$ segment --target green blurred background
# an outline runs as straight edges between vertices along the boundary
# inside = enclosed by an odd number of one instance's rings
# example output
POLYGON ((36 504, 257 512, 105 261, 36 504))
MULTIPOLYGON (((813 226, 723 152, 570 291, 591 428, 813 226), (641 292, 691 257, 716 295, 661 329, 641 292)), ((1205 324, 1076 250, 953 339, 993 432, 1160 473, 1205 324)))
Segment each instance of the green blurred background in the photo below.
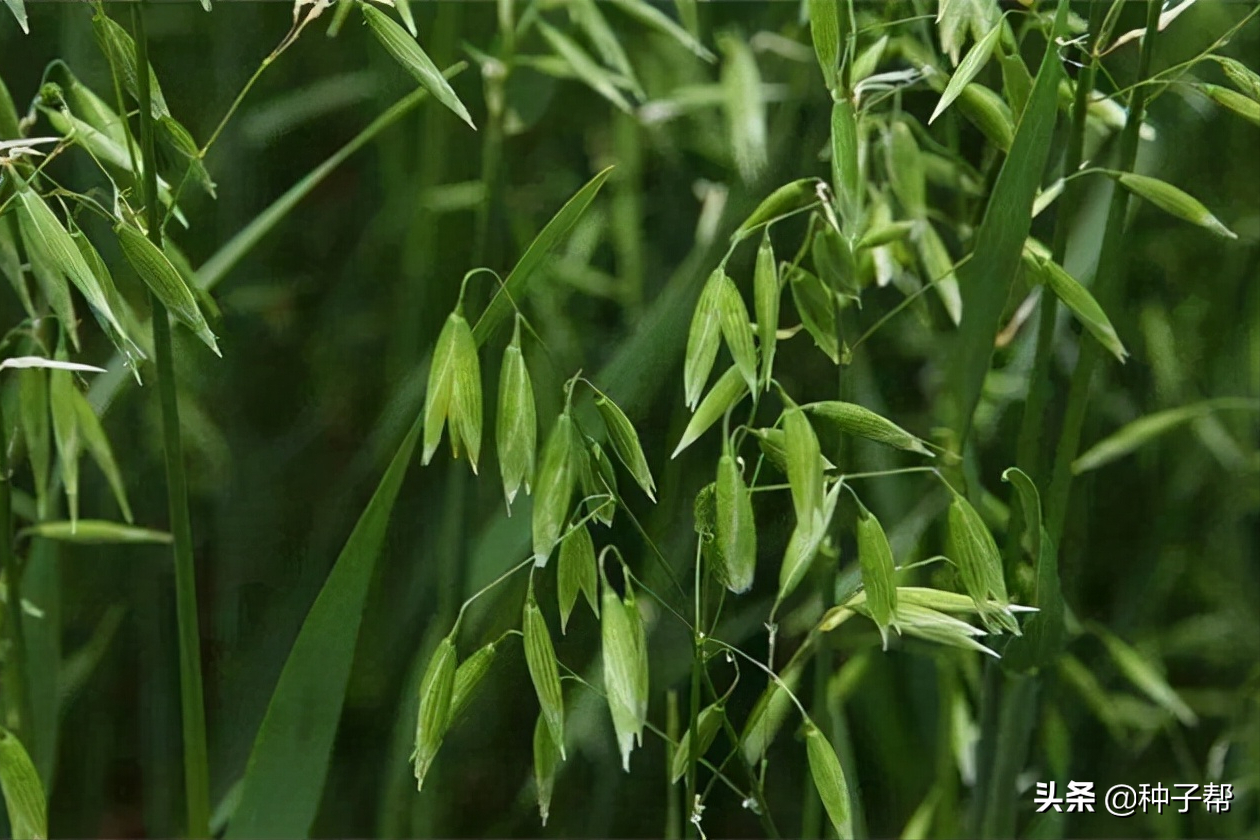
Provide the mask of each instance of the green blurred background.
MULTIPOLYGON (((329 568, 421 402, 426 356, 469 268, 485 264, 504 275, 540 227, 596 170, 617 163, 610 182, 549 267, 528 308, 550 351, 529 356, 544 419, 560 410, 559 384, 579 367, 624 405, 640 431, 662 495, 654 508, 639 496, 636 514, 679 571, 689 568, 693 543, 691 503, 717 450, 711 438, 668 461, 685 420, 680 367, 692 302, 735 225, 775 185, 807 175, 825 176, 829 106, 797 2, 701 3, 701 39, 717 52, 717 34, 751 40, 767 93, 767 168, 749 183, 740 177, 722 108, 702 106, 656 122, 620 112, 579 82, 519 63, 509 77, 498 166, 476 62, 452 82, 482 130, 475 135, 443 108, 427 102, 339 166, 233 269, 216 291, 222 361, 177 329, 176 347, 191 480, 214 803, 230 797, 288 650, 329 568)), ((1236 781, 1232 813, 1148 816, 1068 815, 1066 836, 1246 836, 1260 824, 1260 457, 1254 412, 1221 412, 1174 431, 1077 483, 1060 555, 1065 598, 1078 620, 1104 626, 1162 664, 1199 722, 1186 728, 1128 684, 1096 637, 1082 633, 1068 650, 1098 681, 1094 695, 1061 678, 1044 686, 1054 717, 1039 721, 1030 764, 1061 749, 1076 779, 1110 783, 1236 781)), ((408 476, 372 586, 316 835, 534 836, 541 833, 530 787, 533 692, 518 648, 502 655, 469 718, 452 730, 421 795, 408 767, 417 669, 465 596, 526 555, 528 516, 506 517, 493 463, 476 480, 444 454, 408 476)), ((1191 191, 1240 236, 1229 243, 1135 201, 1123 308, 1109 314, 1133 356, 1097 378, 1084 446, 1140 415, 1214 396, 1260 397, 1260 129, 1173 85, 1152 104, 1138 168, 1191 191)), ((61 716, 57 751, 36 760, 51 776, 50 829, 54 836, 171 836, 181 831, 181 755, 173 580, 167 547, 62 547, 25 594, 46 609, 42 668, 60 662, 41 713, 61 716)), ((329 12, 264 74, 206 160, 219 198, 188 191, 182 205, 192 227, 170 231, 194 266, 413 86, 352 14, 336 39, 324 36, 329 12)), ((836 696, 846 718, 870 836, 898 836, 938 775, 957 763, 938 706, 952 679, 974 680, 975 663, 909 642, 881 655, 866 628, 837 633, 829 663, 854 662, 836 696)), ((147 11, 152 60, 174 113, 202 141, 292 20, 288 3, 219 2, 209 15, 193 3, 155 3, 147 11)), ((575 693, 571 722, 578 747, 559 779, 546 835, 657 836, 665 829, 663 744, 651 737, 623 775, 604 709, 575 693)), ((935 298, 888 323, 853 361, 856 399, 924 436, 933 428, 948 331, 935 298)), ((0 72, 21 111, 35 95, 47 63, 58 57, 98 91, 109 79, 84 5, 29 2, 30 36, 0 12, 0 72)), ((167 527, 155 389, 124 388, 105 418, 141 525, 167 527)), ((994 360, 976 429, 980 477, 996 493, 1013 455, 1032 343, 1028 327, 994 360)), ((718 80, 720 69, 607 9, 651 104, 718 80)), ((494 3, 413 3, 421 41, 440 67, 496 46, 494 3)), ((935 554, 945 497, 900 477, 870 487, 899 557, 935 554)), ((1252 4, 1203 1, 1180 18, 1155 50, 1155 70, 1189 59, 1250 10, 1252 4)), ((800 746, 786 729, 773 751, 766 789, 782 829, 792 834, 811 789, 800 746)), ((807 399, 834 396, 835 370, 804 338, 783 348, 783 381, 807 399)), ((689 640, 664 623, 652 638, 654 687, 684 689, 689 640)), ((1109 194, 1099 183, 1076 227, 1066 267, 1089 277, 1109 194)), ((760 586, 732 613, 726 638, 764 656, 763 622, 773 591, 760 586)), ((757 835, 757 819, 719 785, 704 816, 709 836, 757 835)), ((596 624, 577 618, 556 652, 579 673, 598 673, 596 624)), ((520 588, 472 613, 470 645, 492 638, 516 620, 520 588)), ((931 43, 935 3, 858 4, 872 18, 926 17, 905 27, 931 43)), ((758 511, 763 547, 783 544, 792 522, 782 498, 758 511)), ((90 516, 118 518, 107 484, 87 467, 81 507, 90 516)), ((72 151, 56 162, 57 178, 81 188, 104 185, 86 157, 72 151)), ((609 537, 650 580, 657 572, 624 516, 609 537)), ((1079 330, 1065 318, 1053 399, 1061 405, 1079 330)), ((893 286, 867 294, 855 321, 863 330, 902 298, 893 286)), ((1260 68, 1260 25, 1245 26, 1225 52, 1260 68)), ((987 174, 980 134, 964 122, 952 129, 964 156, 987 174)), ((925 122, 938 96, 923 84, 902 93, 901 106, 925 122)), ((846 469, 881 469, 902 462, 858 445, 846 469)), ((964 198, 934 186, 930 203, 963 220, 964 198)), ((112 351, 97 331, 80 359, 103 364, 112 351)), ((758 695, 752 679, 731 701, 738 722, 758 695)), ((486 383, 494 383, 503 335, 482 355, 486 383)), ((961 786, 933 835, 954 835, 947 813, 965 808, 961 786)), ((1118 79, 1132 76, 1133 53, 1107 58, 1118 79)), ((472 281, 474 312, 494 288, 488 275, 472 281)), ((0 324, 21 319, 17 300, 0 295, 0 324)), ((522 55, 548 52, 536 32, 516 47, 522 55)), ((1142 4, 1129 4, 1120 28, 1141 26, 1142 4)), ((732 259, 731 273, 750 274, 751 250, 732 259)), ((1032 815, 1032 790, 1020 802, 1021 831, 1032 815)), ((657 690, 650 718, 665 725, 657 690)), ((548 18, 572 33, 562 9, 548 18)), ((1049 240, 1046 217, 1032 231, 1049 240)))

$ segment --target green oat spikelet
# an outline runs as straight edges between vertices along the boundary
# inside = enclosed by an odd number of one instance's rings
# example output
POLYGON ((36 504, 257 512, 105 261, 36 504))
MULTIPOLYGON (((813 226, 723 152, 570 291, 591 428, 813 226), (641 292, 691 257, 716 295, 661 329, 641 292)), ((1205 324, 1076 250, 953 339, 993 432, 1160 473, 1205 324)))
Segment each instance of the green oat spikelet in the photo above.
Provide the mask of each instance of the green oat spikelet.
POLYGON ((930 457, 935 457, 921 439, 911 434, 884 417, 857 404, 840 401, 825 401, 801 406, 804 411, 844 433, 859 436, 895 448, 913 452, 930 457))
POLYGON ((472 128, 477 129, 467 109, 433 62, 412 36, 389 16, 367 2, 360 2, 359 6, 374 35, 385 50, 437 100, 453 112, 472 128))
POLYGON ((1117 173, 1117 181, 1129 191, 1174 216, 1208 229, 1220 236, 1230 239, 1237 239, 1237 235, 1223 224, 1199 201, 1184 191, 1160 179, 1131 173, 1117 173))
POLYGON ((957 67, 951 77, 941 97, 928 120, 929 125, 955 100, 961 95, 963 91, 976 77, 992 55, 1000 37, 1003 22, 999 20, 984 36, 974 43, 957 67))
POLYGON ((781 295, 781 285, 772 243, 767 229, 763 234, 757 253, 754 272, 754 310, 756 315, 761 364, 760 384, 763 389, 768 389, 773 371, 773 363, 776 349, 781 295))
POLYGON ((718 305, 721 282, 725 275, 721 268, 713 271, 706 281, 696 305, 690 327, 684 361, 684 388, 686 405, 694 411, 713 366, 720 344, 721 321, 718 305))
POLYGON ((948 511, 948 541, 953 560, 959 571, 964 587, 975 603, 982 621, 989 630, 1020 635, 1020 629, 1011 612, 1003 571, 1002 559, 993 537, 977 511, 963 496, 951 490, 953 496, 948 511))
POLYGON ((717 467, 716 491, 715 534, 722 561, 720 578, 731 592, 738 594, 748 591, 753 583, 757 551, 757 536, 751 496, 728 441, 717 467))
POLYGON ((585 523, 573 526, 560 542, 557 576, 557 591, 562 633, 567 631, 567 622, 576 603, 579 592, 584 595, 596 617, 600 615, 600 602, 598 588, 597 564, 593 541, 585 523))
POLYGON ((178 270, 164 252, 136 227, 125 223, 119 223, 113 227, 123 253, 138 275, 175 318, 197 335, 216 355, 221 356, 216 340, 192 292, 178 270))
POLYGON ((459 665, 455 672, 451 694, 448 726, 459 718, 469 705, 480 684, 492 665, 497 651, 497 643, 491 642, 480 648, 459 665))
POLYGON ((823 182, 813 177, 795 180, 776 189, 760 203, 738 228, 733 236, 742 237, 759 227, 769 224, 785 216, 810 206, 819 202, 819 187, 823 182))
POLYGON ((564 737, 564 716, 563 695, 555 653, 547 623, 535 601, 532 577, 523 610, 522 627, 527 665, 547 728, 562 760, 565 758, 564 737))
POLYGON ((860 228, 860 210, 864 187, 860 165, 861 151, 859 137, 857 112, 849 96, 833 94, 833 100, 830 125, 831 129, 832 170, 837 203, 847 234, 860 228))
POLYGON ((622 566, 625 585, 625 597, 619 597, 609 581, 602 562, 609 552, 607 548, 601 555, 600 572, 603 583, 601 626, 604 684, 624 771, 629 772, 630 754, 635 744, 642 745, 642 734, 646 721, 649 684, 645 631, 628 571, 622 566))
POLYGON ((510 516, 511 505, 522 485, 526 494, 530 494, 536 466, 537 428, 536 407, 531 379, 522 353, 520 333, 521 318, 518 313, 511 341, 505 349, 500 372, 496 434, 497 451, 507 507, 510 516))
POLYGON ((448 317, 438 338, 431 362, 424 412, 424 446, 422 464, 429 463, 440 442, 444 425, 448 426, 452 456, 458 459, 461 447, 467 451, 471 467, 476 474, 481 439, 482 417, 482 403, 480 383, 480 370, 476 344, 460 303, 448 317))
POLYGON ((595 405, 604 423, 614 452, 623 465, 651 500, 655 502, 655 484, 636 430, 622 409, 604 393, 595 388, 595 405))
POLYGON ((788 270, 788 281, 794 304, 805 328, 816 344, 834 364, 839 364, 842 358, 836 318, 834 294, 818 276, 799 266, 788 270))
POLYGON ((895 569, 892 551, 885 532, 879 520, 858 500, 858 515, 856 524, 858 553, 863 585, 872 620, 876 623, 885 651, 888 644, 888 631, 890 627, 896 629, 897 589, 895 583, 895 569))
POLYGON ((685 775, 693 757, 697 760, 705 755, 720 731, 725 710, 723 701, 718 701, 706 707, 699 712, 696 731, 698 735, 693 742, 693 734, 690 727, 684 732, 673 755, 670 772, 671 783, 677 783, 685 775))
POLYGON ((539 468, 532 519, 533 548, 535 565, 541 567, 545 565, 559 539, 570 510, 570 503, 579 475, 578 456, 586 457, 584 452, 575 453, 574 441, 575 431, 568 407, 560 415, 545 444, 539 468))
POLYGON ((757 359, 752 329, 747 308, 733 280, 724 271, 717 282, 716 307, 721 334, 735 362, 751 393, 757 390, 757 359))
POLYGON ((838 838, 848 840, 854 836, 851 821, 851 806, 848 788, 839 759, 829 740, 812 722, 807 721, 805 735, 808 763, 811 777, 838 838))
POLYGON ((549 815, 557 768, 562 757, 551 735, 545 715, 540 714, 536 720, 533 735, 533 757, 536 798, 542 825, 546 825, 549 815))
POLYGON ((450 721, 451 704, 456 667, 456 654, 453 642, 449 636, 439 642, 429 662, 419 687, 419 703, 414 750, 412 758, 418 791, 422 789, 424 779, 441 744, 450 721))
POLYGON ((820 549, 833 516, 843 482, 836 481, 823 499, 821 517, 818 525, 812 526, 806 522, 798 521, 788 542, 780 569, 779 585, 776 602, 781 603, 793 592, 803 579, 810 566, 820 549))
POLYGON ((675 450, 671 455, 671 459, 675 458, 713 425, 721 419, 729 409, 738 403, 748 392, 746 384, 737 366, 732 365, 717 381, 695 410, 675 450))
POLYGON ((790 406, 783 412, 782 423, 785 434, 785 445, 788 477, 792 499, 798 525, 813 533, 823 530, 824 484, 823 461, 818 440, 811 424, 800 407, 790 406))
POLYGON ((1073 277, 1054 260, 1030 252, 1026 249, 1024 253, 1024 264, 1032 269, 1038 279, 1043 282, 1093 336, 1101 344, 1123 364, 1128 354, 1108 317, 1089 290, 1073 277))

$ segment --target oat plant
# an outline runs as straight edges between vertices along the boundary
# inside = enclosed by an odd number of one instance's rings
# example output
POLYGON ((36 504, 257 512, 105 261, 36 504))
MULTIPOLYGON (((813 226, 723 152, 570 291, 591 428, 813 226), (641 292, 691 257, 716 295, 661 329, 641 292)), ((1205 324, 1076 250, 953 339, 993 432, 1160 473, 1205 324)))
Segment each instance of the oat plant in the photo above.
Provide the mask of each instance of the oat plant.
POLYGON ((1226 2, 827 0, 756 4, 590 0, 420 4, 402 0, 47 6, 6 0, 13 19, 0 26, 0 269, 10 284, 0 365, 0 782, 11 836, 729 836, 874 837, 1249 836, 1260 823, 1254 520, 1260 337, 1254 154, 1260 105, 1255 8, 1226 2), (1228 786, 1231 807, 1118 821, 1104 812, 1037 811, 1035 786, 1075 781, 1228 786))

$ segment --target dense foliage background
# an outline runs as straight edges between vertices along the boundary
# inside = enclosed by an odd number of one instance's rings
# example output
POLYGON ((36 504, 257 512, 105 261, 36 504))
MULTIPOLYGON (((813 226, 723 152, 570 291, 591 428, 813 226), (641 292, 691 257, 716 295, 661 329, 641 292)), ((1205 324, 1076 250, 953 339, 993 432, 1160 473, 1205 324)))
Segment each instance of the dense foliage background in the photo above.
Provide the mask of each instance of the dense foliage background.
MULTIPOLYGON (((561 383, 580 368, 634 419, 658 485, 654 506, 622 477, 629 508, 678 575, 688 579, 695 550, 692 504, 720 451, 712 435, 669 460, 690 413, 682 403, 682 362, 693 303, 736 226, 775 186, 806 176, 826 177, 830 109, 800 2, 699 4, 696 35, 716 56, 710 63, 611 4, 601 4, 642 90, 615 87, 626 111, 595 90, 528 24, 509 49, 493 3, 413 3, 420 41, 439 67, 469 63, 451 82, 479 128, 476 134, 439 104, 425 101, 343 160, 232 266, 215 289, 220 360, 180 327, 174 341, 190 481, 213 802, 225 823, 263 715, 300 625, 422 401, 431 349, 469 268, 488 265, 503 276, 558 208, 600 169, 616 166, 602 191, 545 267, 524 308, 547 348, 526 342, 544 431, 561 408, 561 383), (741 125, 724 75, 744 54, 754 56, 763 104, 741 125)), ((1043 669, 1027 762, 1018 771, 1017 830, 1042 836, 1253 836, 1260 822, 1260 465, 1254 409, 1205 413, 1076 480, 1058 557, 1070 635, 1060 665, 1043 669), (1053 778, 1110 784, 1232 782, 1231 812, 1110 817, 1103 808, 1057 821, 1034 818, 1031 783, 1053 778), (1134 681, 1106 640, 1120 638, 1184 700, 1189 716, 1134 681)), ((624 774, 604 706, 570 687, 570 746, 544 830, 533 801, 531 743, 537 708, 519 644, 507 642, 466 718, 452 729, 420 794, 409 766, 419 673, 464 599, 528 554, 528 501, 506 517, 494 459, 485 456, 478 479, 443 451, 428 467, 411 464, 371 583, 315 836, 658 836, 686 822, 678 786, 667 786, 665 744, 650 732, 624 774)), ((25 620, 34 718, 47 736, 30 750, 47 787, 51 836, 174 836, 184 831, 178 656, 170 546, 61 543, 17 538, 31 558, 22 595, 43 613, 25 620)), ((1106 359, 1094 379, 1082 450, 1143 415, 1219 397, 1260 398, 1260 129, 1186 85, 1172 84, 1150 102, 1136 169, 1188 190, 1239 236, 1228 241, 1135 199, 1124 238, 1127 267, 1108 315, 1131 355, 1123 366, 1106 359)), ((983 656, 905 639, 882 653, 874 627, 855 623, 829 635, 797 688, 836 745, 854 790, 858 836, 967 834, 975 736, 995 724, 982 713, 983 656)), ((265 71, 206 158, 218 198, 190 189, 180 201, 191 226, 166 231, 195 267, 415 86, 352 12, 336 37, 325 37, 330 10, 265 71)), ((173 112, 202 143, 293 20, 289 4, 220 2, 208 14, 194 3, 151 3, 145 11, 152 63, 173 112)), ((840 376, 844 395, 947 447, 935 430, 954 329, 936 296, 927 294, 864 341, 840 376)), ((1002 156, 955 108, 927 127, 940 92, 921 80, 897 91, 896 102, 938 146, 928 199, 953 261, 968 253, 1002 156)), ((0 75, 22 114, 56 58, 112 103, 110 76, 84 4, 28 3, 30 35, 0 14, 0 75)), ((139 526, 167 528, 166 497, 156 395, 119 369, 88 382, 123 473, 139 526)), ((966 471, 993 497, 983 512, 998 526, 1011 500, 1000 473, 1013 463, 1037 329, 1035 314, 995 356, 977 413, 966 471)), ((912 474, 865 484, 864 502, 883 520, 899 564, 939 553, 947 494, 912 474)), ((722 637, 763 660, 775 569, 792 523, 787 497, 758 494, 759 564, 768 579, 727 606, 722 637)), ((912 67, 906 39, 948 70, 930 2, 859 3, 859 50, 891 34, 882 72, 912 67)), ((765 795, 783 834, 819 829, 818 804, 794 722, 771 748, 765 795)), ((1187 62, 1254 10, 1251 4, 1202 0, 1176 19, 1152 46, 1152 73, 1187 62)), ((781 658, 836 600, 829 588, 856 568, 850 509, 837 530, 837 549, 780 619, 781 658)), ((686 697, 691 638, 641 594, 649 618, 653 688, 649 720, 667 729, 666 688, 686 697)), ((781 342, 776 376, 800 401, 837 398, 837 367, 803 334, 781 342)), ((1085 179, 1063 266, 1090 284, 1112 181, 1085 179)), ((1090 336, 1060 315, 1038 485, 1043 491, 1077 349, 1090 336)), ((519 623, 523 578, 478 602, 463 624, 463 654, 519 623)), ((588 679, 599 677, 598 626, 579 608, 564 637, 555 631, 553 583, 540 580, 560 659, 588 679)), ((866 289, 841 323, 850 344, 915 288, 911 281, 866 289)), ((701 822, 708 836, 756 836, 764 827, 719 783, 701 822)), ((667 579, 627 515, 596 540, 616 543, 645 582, 665 588, 667 579)), ((824 450, 848 472, 909 465, 904 453, 824 439, 824 450)), ((72 148, 49 167, 60 183, 110 196, 90 157, 72 148)), ((516 20, 540 16, 589 50, 589 33, 563 3, 522 3, 516 20)), ((86 465, 79 507, 87 518, 120 519, 109 485, 86 465)), ((1104 92, 1134 81, 1137 42, 1105 56, 1104 92)), ((1249 22, 1220 52, 1260 68, 1260 26, 1249 22)), ((749 668, 729 702, 737 729, 766 684, 749 668)), ((86 318, 78 361, 105 365, 114 351, 86 318)), ((1093 131, 1085 155, 1103 167, 1115 152, 1115 132, 1093 131)), ((506 329, 481 354, 489 407, 506 329)), ((487 274, 472 278, 466 308, 479 313, 496 285, 487 274)), ((1124 3, 1116 32, 1143 27, 1147 4, 1124 3)), ((133 283, 114 247, 98 243, 125 293, 133 283)), ((1045 183, 1062 157, 1069 112, 1065 101, 1045 183)), ((734 254, 728 271, 748 282, 755 246, 734 254)), ((0 324, 24 318, 16 295, 0 294, 0 324)), ((877 131, 867 154, 868 178, 885 179, 877 131)), ((1033 30, 1022 50, 1034 74, 1046 42, 1033 30)), ((1190 77, 1226 86, 1218 64, 1191 66, 1190 77)), ((1034 221, 1033 235, 1050 242, 1055 207, 1034 221)), ((42 117, 27 134, 55 134, 42 117)), ((1003 90, 993 66, 979 79, 1003 90)), ((799 242, 803 220, 779 242, 799 242)), ((13 483, 30 491, 21 463, 13 483)))

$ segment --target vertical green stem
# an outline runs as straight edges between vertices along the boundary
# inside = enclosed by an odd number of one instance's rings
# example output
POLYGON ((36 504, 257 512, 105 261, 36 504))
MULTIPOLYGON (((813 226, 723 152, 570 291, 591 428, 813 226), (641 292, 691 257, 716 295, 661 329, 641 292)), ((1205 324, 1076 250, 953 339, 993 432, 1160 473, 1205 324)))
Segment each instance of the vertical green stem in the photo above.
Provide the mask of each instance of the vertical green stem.
MULTIPOLYGON (((153 338, 162 421, 170 525, 174 540, 175 575, 184 755, 185 787, 188 837, 209 837, 208 765, 197 600, 191 529, 173 365, 169 317, 163 304, 151 294, 153 338)), ((148 236, 161 249, 161 216, 157 193, 149 69, 143 10, 133 5, 132 12, 138 72, 140 136, 142 152, 144 196, 148 220, 148 236)))
MULTIPOLYGON (((828 713, 827 694, 827 679, 831 671, 831 651, 824 645, 816 654, 813 662, 814 674, 813 696, 810 704, 814 719, 823 725, 823 731, 831 735, 834 729, 828 713)), ((821 800, 813 786, 808 784, 804 786, 800 837, 805 838, 822 838, 823 817, 821 800)), ((825 592, 831 589, 819 587, 825 592)))
POLYGON ((3 439, 4 418, 0 410, 0 569, 4 574, 6 590, 5 615, 9 639, 9 652, 5 659, 4 673, 5 726, 26 743, 26 730, 30 719, 27 691, 26 650, 21 603, 21 575, 13 547, 10 471, 8 462, 7 441, 3 439))
POLYGON ((644 291, 644 276, 641 183, 643 156, 643 144, 638 120, 616 111, 613 116, 613 148, 619 171, 614 180, 611 209, 613 221, 611 234, 616 252, 618 274, 621 284, 621 301, 632 321, 642 312, 644 291))
POLYGON ((981 837, 980 830, 986 821, 986 807, 991 798, 990 787, 994 785, 993 772, 1002 692, 1001 667, 990 659, 984 663, 978 713, 978 721, 980 736, 975 752, 976 778, 973 795, 966 814, 966 836, 981 837))
POLYGON ((1015 837, 1015 808, 1018 798, 1014 780, 1025 764, 1036 708, 1036 696, 1039 678, 1033 675, 1003 674, 1002 704, 998 712, 999 718, 979 836, 983 838, 1015 837))
MULTIPOLYGON (((1093 372, 1101 358, 1101 345, 1094 341, 1082 340, 1077 364, 1073 372, 1065 417, 1057 449, 1047 505, 1047 528, 1056 545, 1060 545, 1072 478, 1070 466, 1077 455, 1093 372)), ((1126 267, 1128 255, 1122 239, 1130 196, 1117 185, 1113 190, 1093 288, 1094 296, 1105 311, 1112 310, 1122 288, 1121 277, 1126 267)), ((1119 159, 1115 168, 1120 171, 1131 171, 1135 164, 1149 86, 1139 84, 1132 89, 1128 115, 1120 140, 1119 159)), ((1137 78, 1139 82, 1148 78, 1152 54, 1158 31, 1161 3, 1156 0, 1149 0, 1147 24, 1139 56, 1137 78)))
MULTIPOLYGON (((700 705, 701 676, 704 670, 703 659, 703 619, 702 588, 704 580, 702 566, 702 553, 698 541, 695 557, 694 596, 693 653, 689 699, 689 730, 694 738, 698 738, 698 724, 700 705)), ((698 789, 698 767, 699 757, 698 750, 692 750, 687 771, 687 795, 684 805, 687 821, 687 837, 699 837, 698 825, 694 822, 696 793, 698 789)))
POLYGON ((666 803, 665 824, 663 836, 667 840, 679 840, 682 836, 682 819, 677 792, 672 780, 672 769, 676 747, 681 737, 677 690, 669 689, 666 694, 666 733, 669 739, 666 749, 664 774, 666 803))
MULTIPOLYGON (((1017 465, 1038 484, 1042 478, 1041 442, 1045 409, 1050 397, 1050 370, 1052 359, 1054 331, 1058 307, 1056 297, 1047 289, 1043 288, 1039 305, 1039 320, 1034 363, 1018 439, 1017 465)), ((1062 171, 1065 176, 1076 171, 1082 163, 1089 96, 1093 89, 1097 62, 1096 58, 1080 70, 1076 83, 1071 126, 1062 171)), ((1080 178, 1067 181, 1059 202, 1052 246, 1052 258, 1061 265, 1065 257, 1068 234, 1085 184, 1080 178)), ((1106 12, 1106 4, 1096 3, 1091 9, 1090 32, 1095 34, 1106 12)))
POLYGON ((475 224, 474 253, 478 264, 497 255, 489 252, 491 230, 498 214, 499 186, 503 137, 503 120, 505 105, 505 88, 510 66, 503 65, 504 69, 498 75, 491 73, 485 74, 485 93, 488 111, 482 148, 481 172, 480 177, 485 190, 485 197, 477 211, 475 224))

